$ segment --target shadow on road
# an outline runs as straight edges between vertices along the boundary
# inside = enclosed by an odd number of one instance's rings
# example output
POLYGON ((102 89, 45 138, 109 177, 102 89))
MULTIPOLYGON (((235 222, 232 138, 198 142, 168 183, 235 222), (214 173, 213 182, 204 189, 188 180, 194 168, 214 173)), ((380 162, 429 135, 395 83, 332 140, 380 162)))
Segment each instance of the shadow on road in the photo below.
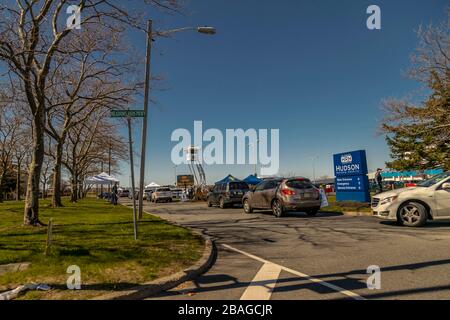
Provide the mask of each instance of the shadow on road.
MULTIPOLYGON (((193 281, 194 288, 184 289, 176 291, 163 292, 152 298, 160 298, 174 296, 182 296, 186 295, 191 296, 203 293, 207 293, 240 288, 246 289, 252 282, 241 282, 235 278, 225 274, 213 274, 211 275, 204 275, 193 281)), ((334 285, 351 291, 368 289, 365 281, 367 274, 366 270, 354 270, 349 272, 329 274, 324 274, 312 276, 314 278, 320 279, 334 285)), ((277 285, 273 292, 276 293, 282 293, 291 292, 299 290, 308 290, 322 295, 338 293, 336 291, 318 283, 314 283, 304 278, 295 276, 276 280, 277 285)), ((363 296, 369 299, 385 298, 428 292, 434 292, 446 290, 450 290, 450 285, 442 285, 433 287, 408 289, 385 292, 379 292, 363 296)), ((399 265, 382 268, 382 271, 391 271, 414 270, 423 268, 448 264, 450 269, 450 259, 446 259, 419 263, 399 265)), ((273 282, 261 281, 263 282, 253 282, 253 284, 260 285, 268 288, 273 282)), ((347 296, 341 299, 349 299, 347 296)))
POLYGON ((400 229, 419 230, 424 229, 446 228, 450 227, 450 221, 430 221, 422 227, 414 229, 415 228, 410 228, 403 226, 399 225, 396 221, 380 221, 380 224, 383 225, 394 227, 396 227, 400 229))

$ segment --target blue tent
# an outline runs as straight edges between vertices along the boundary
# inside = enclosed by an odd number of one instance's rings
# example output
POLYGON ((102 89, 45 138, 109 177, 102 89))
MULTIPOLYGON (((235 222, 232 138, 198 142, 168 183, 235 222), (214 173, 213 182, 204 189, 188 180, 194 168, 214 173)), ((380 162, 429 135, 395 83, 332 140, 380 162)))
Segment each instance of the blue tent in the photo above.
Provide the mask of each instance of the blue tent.
POLYGON ((236 178, 230 174, 231 175, 229 175, 223 179, 215 183, 218 184, 232 182, 238 182, 242 180, 236 178))
POLYGON ((245 182, 249 185, 257 185, 263 180, 261 180, 254 175, 249 175, 248 177, 244 179, 244 183, 245 182))

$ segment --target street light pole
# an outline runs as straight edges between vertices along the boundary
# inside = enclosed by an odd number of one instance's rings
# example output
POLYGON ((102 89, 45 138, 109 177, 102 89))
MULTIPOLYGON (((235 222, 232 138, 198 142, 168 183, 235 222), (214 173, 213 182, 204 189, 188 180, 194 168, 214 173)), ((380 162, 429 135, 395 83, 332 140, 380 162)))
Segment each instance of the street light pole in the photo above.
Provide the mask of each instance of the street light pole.
POLYGON ((141 157, 140 170, 139 193, 139 219, 142 219, 143 215, 143 196, 144 186, 145 166, 146 148, 147 132, 148 110, 149 100, 150 78, 151 47, 152 45, 152 20, 148 20, 147 27, 147 37, 146 60, 145 87, 144 108, 144 114, 142 131, 141 146, 141 157))
POLYGON ((175 179, 175 187, 177 184, 177 165, 174 165, 175 179))
MULTIPOLYGON (((145 166, 146 147, 147 135, 147 127, 148 115, 149 99, 150 83, 151 71, 150 67, 151 63, 151 57, 153 24, 153 20, 148 20, 147 25, 147 37, 146 60, 145 86, 144 91, 145 91, 144 102, 144 112, 142 132, 141 143, 141 157, 140 170, 139 193, 139 210, 139 219, 142 219, 143 215, 143 196, 144 188, 145 166)), ((194 28, 192 27, 175 29, 160 33, 158 35, 167 35, 178 32, 191 30, 195 30, 199 33, 210 35, 214 35, 216 32, 215 28, 206 26, 194 28)))

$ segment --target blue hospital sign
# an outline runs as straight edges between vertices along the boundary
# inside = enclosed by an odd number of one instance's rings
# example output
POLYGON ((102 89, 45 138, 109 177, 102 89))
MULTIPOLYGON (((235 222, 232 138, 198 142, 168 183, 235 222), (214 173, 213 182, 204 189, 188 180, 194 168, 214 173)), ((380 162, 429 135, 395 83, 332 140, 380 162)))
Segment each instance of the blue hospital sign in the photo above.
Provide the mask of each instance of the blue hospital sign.
POLYGON ((334 155, 334 169, 336 180, 335 179, 336 193, 336 199, 339 201, 347 201, 370 202, 369 183, 367 175, 368 173, 366 153, 363 149, 358 151, 353 151, 334 155))
POLYGON ((334 155, 334 171, 336 177, 340 176, 344 176, 365 175, 368 173, 367 166, 366 155, 365 151, 356 151, 340 154, 334 155))

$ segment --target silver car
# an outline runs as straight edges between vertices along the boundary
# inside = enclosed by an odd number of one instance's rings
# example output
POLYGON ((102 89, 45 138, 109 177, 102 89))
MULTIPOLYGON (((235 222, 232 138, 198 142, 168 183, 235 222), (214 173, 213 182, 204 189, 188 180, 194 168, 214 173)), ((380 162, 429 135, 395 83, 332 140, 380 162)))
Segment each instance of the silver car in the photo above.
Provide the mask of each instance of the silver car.
POLYGON ((285 212, 292 211, 305 212, 310 216, 314 216, 319 212, 321 204, 321 198, 319 190, 313 185, 309 179, 302 177, 283 179, 284 178, 272 179, 261 182, 255 189, 246 193, 243 198, 243 204, 244 212, 248 214, 253 212, 254 209, 260 209, 262 210, 271 209, 276 217, 282 217, 285 212))
POLYGON ((172 194, 171 189, 167 187, 168 188, 159 188, 154 191, 151 196, 152 198, 152 202, 156 202, 155 203, 163 201, 164 202, 172 202, 172 194))
POLYGON ((380 218, 390 220, 396 220, 399 224, 411 227, 418 227, 422 226, 429 220, 450 219, 450 171, 442 174, 435 176, 428 180, 418 183, 416 187, 399 189, 378 194, 372 198, 372 210, 374 215, 380 218))

